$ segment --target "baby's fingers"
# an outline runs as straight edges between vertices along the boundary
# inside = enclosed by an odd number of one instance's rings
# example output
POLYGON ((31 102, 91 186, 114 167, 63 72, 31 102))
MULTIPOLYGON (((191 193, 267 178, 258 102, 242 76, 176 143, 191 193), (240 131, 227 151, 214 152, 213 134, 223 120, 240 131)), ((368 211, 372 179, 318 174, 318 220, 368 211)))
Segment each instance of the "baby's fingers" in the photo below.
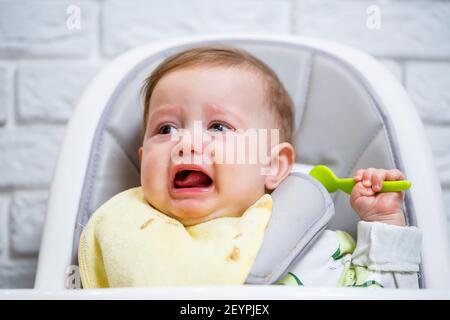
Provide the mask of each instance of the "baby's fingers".
POLYGON ((371 187, 372 185, 372 176, 375 170, 375 168, 369 168, 364 171, 362 179, 362 182, 365 187, 371 187))
POLYGON ((391 169, 386 172, 386 178, 385 180, 395 181, 396 180, 405 180, 406 178, 402 172, 400 170, 396 169, 391 169))
POLYGON ((372 187, 373 191, 378 192, 383 188, 383 181, 387 179, 386 178, 387 170, 381 169, 376 169, 373 174, 372 179, 372 187))
POLYGON ((365 169, 359 169, 354 175, 353 180, 354 178, 355 182, 357 182, 361 181, 363 176, 364 170, 365 169))
POLYGON ((376 193, 370 187, 368 188, 363 185, 362 182, 359 182, 354 185, 350 198, 350 201, 353 202, 357 200, 359 198, 365 196, 372 196, 376 193))

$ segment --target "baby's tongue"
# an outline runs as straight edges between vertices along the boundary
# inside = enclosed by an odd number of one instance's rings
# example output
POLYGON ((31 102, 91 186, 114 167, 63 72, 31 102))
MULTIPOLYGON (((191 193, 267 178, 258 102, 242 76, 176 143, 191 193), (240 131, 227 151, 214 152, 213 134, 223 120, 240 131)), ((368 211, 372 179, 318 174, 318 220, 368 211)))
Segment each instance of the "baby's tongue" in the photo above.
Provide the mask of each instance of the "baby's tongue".
POLYGON ((200 187, 205 187, 211 184, 211 180, 207 175, 202 172, 198 171, 190 171, 186 174, 178 174, 176 175, 174 183, 175 187, 179 188, 200 187))

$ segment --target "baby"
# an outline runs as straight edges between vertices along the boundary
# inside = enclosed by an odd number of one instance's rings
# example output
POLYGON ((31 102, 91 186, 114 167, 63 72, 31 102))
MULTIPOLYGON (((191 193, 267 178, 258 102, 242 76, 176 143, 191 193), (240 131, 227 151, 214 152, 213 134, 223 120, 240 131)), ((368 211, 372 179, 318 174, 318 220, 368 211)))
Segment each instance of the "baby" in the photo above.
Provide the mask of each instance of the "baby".
MULTIPOLYGON (((295 162, 295 151, 292 144, 294 109, 291 99, 274 72, 258 59, 239 49, 222 46, 207 46, 187 50, 169 57, 154 70, 145 83, 142 145, 138 151, 141 168, 141 198, 155 214, 141 225, 141 230, 160 220, 184 228, 176 238, 155 238, 155 242, 166 242, 177 256, 175 246, 182 246, 186 232, 197 239, 209 239, 211 233, 220 233, 222 238, 214 238, 211 243, 197 250, 204 252, 219 252, 228 231, 239 223, 246 226, 255 225, 252 239, 242 239, 244 248, 234 254, 248 259, 236 272, 236 282, 231 274, 229 283, 243 283, 260 246, 270 212, 270 194, 289 175, 295 162), (249 209, 264 208, 269 210, 269 215, 257 214, 249 209), (250 141, 252 136, 258 138, 239 150, 238 141, 250 141), (243 153, 244 161, 236 161, 239 152, 243 153), (265 139, 261 139, 261 132, 265 133, 265 139)), ((337 286, 418 287, 417 275, 420 259, 420 231, 413 227, 405 226, 402 192, 379 193, 385 180, 401 180, 405 178, 401 171, 370 168, 357 170, 354 176, 356 184, 350 197, 350 204, 362 220, 358 223, 358 239, 356 243, 346 232, 325 230, 307 252, 278 283, 286 285, 337 286)), ((121 265, 123 260, 139 259, 131 256, 125 259, 111 258, 114 253, 102 251, 91 258, 82 247, 90 244, 82 238, 80 245, 80 266, 84 287, 112 286, 111 274, 121 273, 122 278, 134 272, 121 265), (103 273, 101 281, 88 280, 88 273, 94 274, 103 273), (114 267, 105 264, 105 258, 114 261, 114 267)), ((190 260, 184 264, 193 267, 183 284, 206 284, 196 280, 195 273, 208 273, 216 267, 229 270, 228 266, 209 265, 202 269, 202 261, 211 261, 200 254, 196 264, 190 260)), ((149 285, 153 283, 139 283, 139 274, 132 281, 114 282, 116 286, 149 285)), ((157 285, 174 284, 170 280, 160 282, 165 266, 173 264, 167 262, 160 267, 157 285)), ((137 246, 124 238, 120 243, 123 248, 137 246)), ((97 241, 107 241, 105 236, 89 231, 97 241)), ((96 233, 107 228, 97 225, 96 233)), ((180 270, 171 273, 183 273, 183 266, 179 266, 180 270)))

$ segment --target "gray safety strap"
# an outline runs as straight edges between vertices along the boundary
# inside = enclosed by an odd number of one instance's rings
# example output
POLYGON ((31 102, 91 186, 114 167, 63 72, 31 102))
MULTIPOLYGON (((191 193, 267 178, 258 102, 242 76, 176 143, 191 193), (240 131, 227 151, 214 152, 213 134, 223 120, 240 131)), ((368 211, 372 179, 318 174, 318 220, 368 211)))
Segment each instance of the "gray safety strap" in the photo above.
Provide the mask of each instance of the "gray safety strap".
POLYGON ((334 214, 334 207, 332 199, 326 189, 316 180, 308 175, 301 173, 291 173, 272 194, 273 202, 273 209, 263 242, 251 271, 246 280, 246 284, 273 284, 288 272, 290 267, 303 255, 325 228, 334 214))

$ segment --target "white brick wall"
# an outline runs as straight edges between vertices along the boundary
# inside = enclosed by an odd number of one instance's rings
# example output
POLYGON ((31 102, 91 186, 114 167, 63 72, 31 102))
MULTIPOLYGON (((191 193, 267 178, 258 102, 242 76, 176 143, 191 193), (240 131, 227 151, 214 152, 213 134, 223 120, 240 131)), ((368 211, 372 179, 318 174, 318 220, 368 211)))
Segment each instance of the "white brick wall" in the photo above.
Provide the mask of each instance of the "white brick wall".
POLYGON ((32 123, 36 121, 49 122, 57 122, 66 121, 71 115, 72 109, 79 98, 85 87, 97 70, 97 67, 86 63, 75 63, 71 62, 52 62, 26 63, 18 65, 16 88, 18 93, 17 97, 16 112, 19 121, 23 122, 32 123), (52 91, 51 95, 47 94, 52 91), (45 77, 41 76, 45 73, 45 77))
POLYGON ((57 154, 63 131, 59 128, 50 127, 46 128, 23 127, 3 130, 0 136, 0 148, 1 152, 0 165, 1 170, 0 187, 13 189, 18 188, 46 188, 49 184, 54 164, 57 154))
POLYGON ((296 32, 304 35, 321 37, 340 42, 362 49, 375 55, 411 58, 447 58, 450 54, 450 37, 449 28, 450 4, 446 1, 340 1, 305 0, 298 2, 295 24, 296 32), (369 16, 366 11, 369 7, 369 13, 374 14, 370 9, 370 5, 376 5, 379 9, 381 20, 380 29, 370 29, 365 26, 369 16))
POLYGON ((433 150, 434 161, 438 171, 442 187, 446 189, 446 191, 450 191, 450 155, 449 157, 450 149, 450 126, 440 125, 435 125, 429 124, 425 126, 425 127, 428 138, 431 144, 432 152, 433 150))
POLYGON ((12 107, 13 89, 13 70, 11 66, 7 64, 0 64, 0 107, 1 105, 0 112, 0 125, 5 125, 7 116, 7 109, 12 107))
POLYGON ((42 229, 47 200, 47 192, 37 192, 23 191, 13 195, 10 209, 11 219, 9 223, 10 231, 10 249, 13 254, 24 255, 35 255, 39 250, 42 229))
POLYGON ((2 0, 0 4, 0 57, 15 58, 46 58, 53 57, 80 58, 88 58, 93 52, 97 34, 96 27, 98 23, 98 5, 97 1, 80 1, 18 0, 2 0), (67 16, 66 11, 70 4, 75 4, 80 7, 82 15, 81 29, 70 29, 66 27, 67 16))
POLYGON ((180 36, 216 32, 273 32, 315 36, 337 41, 365 50, 379 58, 405 86, 411 95, 424 122, 430 140, 444 193, 444 199, 450 221, 450 1, 352 0, 172 0, 165 1, 81 0, 65 1, 35 0, 0 0, 0 288, 13 287, 32 287, 50 179, 65 125, 80 94, 92 77, 104 63, 126 50, 148 42, 180 36), (79 6, 81 15, 81 29, 67 28, 67 10, 70 5, 79 6), (381 29, 368 29, 366 25, 368 17, 366 9, 374 4, 380 9, 381 29))
POLYGON ((8 254, 6 245, 7 243, 7 238, 9 234, 8 231, 8 226, 9 228, 7 214, 9 210, 9 203, 10 201, 7 196, 1 195, 0 198, 0 261, 4 261, 8 258, 7 257, 8 254))
MULTIPOLYGON (((423 120, 428 123, 446 125, 450 125, 450 62, 408 62, 406 65, 406 86, 423 120)), ((450 13, 449 20, 450 22, 450 13)))
POLYGON ((450 199, 450 191, 447 189, 446 189, 443 196, 444 198, 444 203, 446 204, 447 214, 447 220, 449 232, 450 233, 450 199))
POLYGON ((254 32, 271 32, 288 33, 290 29, 290 16, 292 2, 288 0, 230 0, 226 1, 208 0, 191 0, 187 1, 171 0, 160 1, 154 0, 137 0, 134 6, 130 6, 128 2, 117 0, 113 0, 106 3, 103 9, 101 28, 103 36, 102 47, 106 56, 114 55, 137 45, 151 41, 159 40, 179 36, 203 33, 220 32, 237 32, 241 31, 254 32))

